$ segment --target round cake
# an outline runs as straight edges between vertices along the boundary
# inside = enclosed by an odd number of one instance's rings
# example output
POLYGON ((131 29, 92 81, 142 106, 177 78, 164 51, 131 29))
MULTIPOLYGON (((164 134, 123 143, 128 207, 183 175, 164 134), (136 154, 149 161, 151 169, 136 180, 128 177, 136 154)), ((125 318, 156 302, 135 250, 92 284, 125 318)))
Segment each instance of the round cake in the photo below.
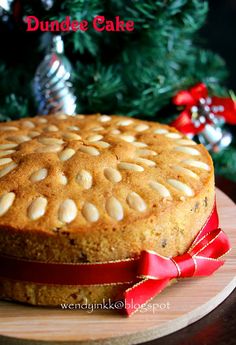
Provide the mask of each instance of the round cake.
MULTIPOLYGON (((137 257, 143 250, 152 250, 163 256, 171 257, 185 253, 210 214, 214 204, 214 171, 211 158, 206 149, 169 126, 120 116, 97 115, 85 115, 67 116, 62 114, 22 119, 0 124, 0 254, 39 262, 88 263, 111 261, 137 257)), ((1 278, 0 297, 38 305, 57 305, 63 303, 98 303, 103 300, 119 298, 126 288, 127 284, 97 286, 83 286, 40 284, 1 278)))

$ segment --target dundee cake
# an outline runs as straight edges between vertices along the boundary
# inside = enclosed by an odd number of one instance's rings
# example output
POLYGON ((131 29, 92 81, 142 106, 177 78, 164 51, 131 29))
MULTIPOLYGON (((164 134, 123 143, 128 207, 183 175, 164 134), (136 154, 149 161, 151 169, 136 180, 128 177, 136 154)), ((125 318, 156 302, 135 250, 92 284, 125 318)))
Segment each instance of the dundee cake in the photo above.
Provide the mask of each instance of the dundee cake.
MULTIPOLYGON (((214 202, 214 173, 212 161, 206 149, 187 138, 169 126, 125 117, 101 115, 78 115, 73 117, 61 114, 23 119, 0 124, 0 254, 44 262, 81 263, 88 263, 137 257, 142 250, 153 250, 164 256, 174 256, 185 252, 211 212, 214 202)), ((47 285, 22 282, 1 278, 0 297, 38 305, 57 305, 61 303, 99 303, 104 298, 118 298, 127 285, 89 286, 47 285)))

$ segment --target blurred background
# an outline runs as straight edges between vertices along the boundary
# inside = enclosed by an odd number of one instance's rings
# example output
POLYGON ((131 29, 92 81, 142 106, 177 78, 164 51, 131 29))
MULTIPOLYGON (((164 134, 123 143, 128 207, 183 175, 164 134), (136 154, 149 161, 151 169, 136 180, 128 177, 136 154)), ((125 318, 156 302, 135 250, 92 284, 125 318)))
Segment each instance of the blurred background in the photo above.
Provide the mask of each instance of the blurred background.
POLYGON ((142 119, 167 123, 175 127, 184 134, 205 145, 213 157, 216 173, 236 181, 236 52, 235 44, 236 30, 236 0, 144 0, 73 0, 0 0, 0 121, 14 120, 24 117, 52 113, 60 111, 72 115, 76 113, 89 113, 119 114, 138 117, 142 119), (90 24, 90 30, 85 32, 47 33, 39 31, 27 32, 24 18, 29 15, 34 15, 41 20, 65 20, 66 15, 79 21, 86 19, 90 24), (125 21, 134 20, 136 29, 132 32, 97 32, 91 28, 91 20, 98 15, 102 15, 111 20, 118 16, 125 21), (201 93, 197 99, 193 97, 191 105, 176 102, 177 96, 184 90, 191 94, 193 88, 201 83, 201 93))
POLYGON ((226 81, 227 87, 236 91, 236 0, 209 0, 209 5, 210 9, 208 14, 206 23, 200 32, 201 35, 206 41, 207 46, 212 50, 218 53, 222 56, 226 63, 228 68, 229 73, 226 81))

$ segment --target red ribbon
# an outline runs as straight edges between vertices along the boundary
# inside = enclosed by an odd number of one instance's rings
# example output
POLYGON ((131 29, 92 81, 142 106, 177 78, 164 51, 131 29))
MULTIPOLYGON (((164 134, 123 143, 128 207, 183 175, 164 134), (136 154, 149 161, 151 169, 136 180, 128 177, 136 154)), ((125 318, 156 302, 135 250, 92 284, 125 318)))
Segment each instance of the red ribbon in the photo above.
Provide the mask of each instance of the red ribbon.
MULTIPOLYGON (((198 106, 201 99, 207 99, 208 95, 208 91, 206 85, 203 83, 198 83, 193 87, 187 90, 179 91, 173 99, 173 103, 178 106, 183 106, 185 107, 176 120, 171 123, 171 125, 180 131, 185 134, 191 134, 195 135, 201 132, 204 128, 207 123, 211 123, 210 119, 204 124, 202 124, 197 128, 192 120, 192 114, 191 110, 193 106, 198 106)), ((211 104, 212 112, 217 116, 223 117, 226 122, 227 123, 236 125, 236 103, 233 99, 229 98, 225 98, 213 96, 211 99, 211 104), (223 106, 223 111, 219 111, 216 109, 220 109, 219 106, 223 106)))
POLYGON ((124 292, 124 309, 127 315, 131 315, 135 311, 142 305, 159 293, 164 289, 171 279, 199 276, 206 276, 211 274, 221 266, 224 262, 220 257, 229 251, 230 245, 227 236, 222 230, 218 228, 218 217, 215 205, 212 213, 186 253, 172 258, 163 257, 152 251, 143 251, 139 257, 117 261, 89 263, 51 263, 32 261, 1 255, 0 256, 0 276, 6 278, 21 281, 31 282, 41 284, 78 285, 95 285, 126 283, 133 285, 124 292))

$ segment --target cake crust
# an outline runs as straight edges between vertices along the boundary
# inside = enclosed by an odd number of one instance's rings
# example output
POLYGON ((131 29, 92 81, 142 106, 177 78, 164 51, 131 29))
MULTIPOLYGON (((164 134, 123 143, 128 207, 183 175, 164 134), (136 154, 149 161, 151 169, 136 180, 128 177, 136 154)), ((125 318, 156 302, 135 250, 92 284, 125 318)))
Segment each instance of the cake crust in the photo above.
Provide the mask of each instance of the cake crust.
MULTIPOLYGON (((203 146, 195 143, 169 126, 120 116, 94 115, 67 116, 61 114, 24 119, 0 124, 0 253, 21 258, 46 262, 99 262, 135 257, 143 250, 153 250, 162 255, 171 257, 185 252, 211 212, 214 202, 214 171, 211 157, 203 146)), ((97 303, 104 297, 113 299, 124 290, 124 286, 95 287, 41 286, 31 283, 15 282, 2 278, 0 294, 4 297, 34 304, 53 305, 62 304, 66 296, 78 296, 72 297, 74 304, 83 299, 97 303)))

